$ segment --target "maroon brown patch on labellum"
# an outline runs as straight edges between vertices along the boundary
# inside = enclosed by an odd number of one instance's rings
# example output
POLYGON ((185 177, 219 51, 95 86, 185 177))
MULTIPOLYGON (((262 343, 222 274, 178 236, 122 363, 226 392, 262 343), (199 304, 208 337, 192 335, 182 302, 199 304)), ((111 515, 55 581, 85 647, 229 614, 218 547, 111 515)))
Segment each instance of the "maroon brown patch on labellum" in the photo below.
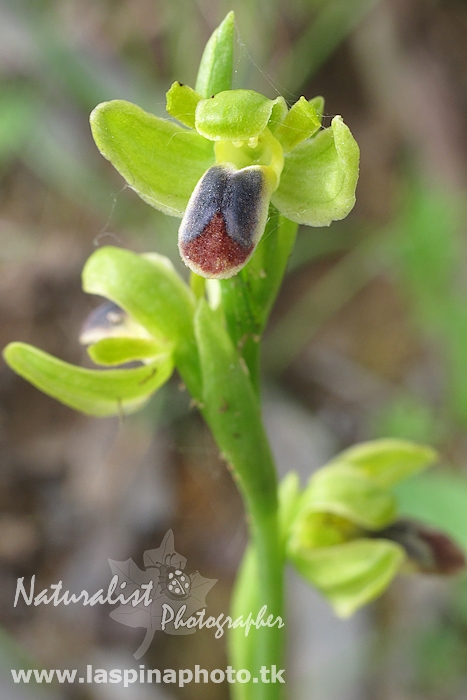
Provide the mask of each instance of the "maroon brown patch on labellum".
POLYGON ((442 574, 457 574, 465 568, 466 562, 464 553, 460 547, 448 536, 441 532, 423 527, 420 527, 418 531, 419 536, 430 548, 434 563, 433 567, 427 571, 442 574))
POLYGON ((244 248, 228 236, 224 218, 221 212, 216 212, 200 235, 181 246, 183 255, 190 260, 207 274, 215 276, 243 264, 252 252, 254 246, 244 248))

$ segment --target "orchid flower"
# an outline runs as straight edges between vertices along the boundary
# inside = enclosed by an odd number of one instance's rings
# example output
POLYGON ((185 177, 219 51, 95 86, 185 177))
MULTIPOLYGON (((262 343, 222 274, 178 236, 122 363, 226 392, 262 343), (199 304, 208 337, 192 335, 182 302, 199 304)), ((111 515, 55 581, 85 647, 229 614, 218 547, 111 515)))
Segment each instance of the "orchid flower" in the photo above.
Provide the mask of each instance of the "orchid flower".
MULTIPOLYGON (((195 90, 176 81, 167 93, 167 112, 180 124, 148 113, 134 104, 121 100, 99 104, 91 114, 91 128, 98 148, 143 200, 166 214, 180 218, 179 248, 182 259, 192 271, 206 278, 227 278, 234 275, 248 263, 263 235, 271 204, 290 221, 309 226, 329 226, 331 222, 346 217, 354 205, 359 163, 359 147, 340 116, 334 116, 329 128, 322 128, 323 98, 308 99, 301 97, 289 109, 283 97, 270 99, 252 90, 224 89, 210 94, 218 87, 206 78, 202 62, 195 90)), ((230 13, 210 40, 220 45, 222 36, 233 31, 233 17, 230 13)), ((225 85, 230 85, 230 76, 225 79, 225 85)), ((204 55, 210 55, 210 43, 204 55)))

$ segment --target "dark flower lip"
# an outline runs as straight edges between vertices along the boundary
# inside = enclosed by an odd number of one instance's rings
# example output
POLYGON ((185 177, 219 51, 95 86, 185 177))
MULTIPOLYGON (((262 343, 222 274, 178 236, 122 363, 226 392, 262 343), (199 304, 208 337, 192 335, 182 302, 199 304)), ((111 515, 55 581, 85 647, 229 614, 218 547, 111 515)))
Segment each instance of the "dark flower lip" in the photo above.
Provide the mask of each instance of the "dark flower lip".
POLYGON ((446 575, 454 575, 466 568, 466 560, 464 552, 459 545, 452 540, 448 535, 436 529, 413 520, 403 519, 374 534, 374 536, 390 539, 401 545, 405 550, 410 560, 419 572, 446 575))
POLYGON ((200 235, 186 242, 180 242, 180 252, 184 260, 188 262, 191 269, 198 270, 204 275, 208 275, 215 278, 221 278, 225 276, 231 276, 243 266, 254 249, 253 245, 245 248, 230 237, 227 233, 225 220, 223 214, 217 211, 200 235))
POLYGON ((182 258, 189 268, 202 276, 221 279, 233 276, 246 264, 262 235, 266 221, 269 202, 266 180, 263 170, 260 166, 256 166, 238 169, 229 164, 218 164, 210 168, 200 180, 191 198, 179 229, 179 248, 182 258))
POLYGON ((110 301, 101 304, 92 311, 87 317, 83 323, 80 332, 79 339, 81 344, 86 345, 96 342, 104 337, 111 337, 120 334, 126 323, 128 316, 125 311, 116 304, 110 301))

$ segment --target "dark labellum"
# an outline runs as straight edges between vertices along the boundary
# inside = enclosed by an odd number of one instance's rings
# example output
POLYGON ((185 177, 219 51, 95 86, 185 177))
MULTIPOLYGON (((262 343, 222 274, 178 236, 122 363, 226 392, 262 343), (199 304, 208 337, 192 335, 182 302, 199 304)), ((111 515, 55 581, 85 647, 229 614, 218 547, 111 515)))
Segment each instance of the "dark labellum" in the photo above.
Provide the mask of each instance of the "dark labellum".
POLYGON ((80 333, 80 342, 85 345, 95 342, 105 337, 112 337, 121 335, 127 323, 128 317, 127 313, 115 303, 108 301, 95 308, 87 317, 82 326, 80 333))
POLYGON ((409 558, 416 566, 418 570, 424 573, 448 574, 456 574, 465 568, 466 561, 462 550, 450 537, 439 531, 414 521, 408 520, 399 520, 375 535, 379 537, 383 537, 395 541, 404 548, 409 558))
POLYGON ((149 334, 144 328, 134 321, 126 311, 113 302, 107 301, 95 308, 86 318, 81 328, 79 339, 81 344, 86 345, 90 345, 104 339, 113 338, 129 337, 138 338, 150 338, 149 334))
POLYGON ((188 267, 201 276, 212 278, 227 278, 237 273, 246 263, 252 254, 263 233, 267 217, 269 200, 264 172, 260 166, 253 166, 239 170, 225 164, 212 166, 201 178, 190 199, 179 229, 179 247, 182 258, 188 267))

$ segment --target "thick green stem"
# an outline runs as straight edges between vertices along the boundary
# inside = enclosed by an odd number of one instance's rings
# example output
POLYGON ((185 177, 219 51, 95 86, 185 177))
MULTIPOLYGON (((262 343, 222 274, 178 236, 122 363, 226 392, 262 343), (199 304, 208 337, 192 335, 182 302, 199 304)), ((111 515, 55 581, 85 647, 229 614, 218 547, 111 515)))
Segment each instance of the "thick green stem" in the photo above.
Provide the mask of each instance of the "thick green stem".
MULTIPOLYGON (((268 517, 260 517, 252 526, 252 539, 257 553, 258 573, 256 580, 250 582, 251 587, 259 586, 258 607, 267 606, 267 613, 264 619, 272 615, 273 621, 277 621, 273 627, 262 627, 258 630, 253 630, 253 639, 256 643, 254 651, 253 664, 254 677, 260 678, 258 672, 264 666, 270 671, 274 668, 279 669, 283 667, 283 629, 277 625, 283 624, 284 613, 283 608, 283 568, 284 564, 279 545, 277 515, 277 511, 268 517)), ((281 685, 276 683, 258 682, 258 689, 254 696, 259 700, 271 700, 281 697, 281 685)))
POLYGON ((231 688, 233 699, 238 700, 275 700, 281 696, 281 683, 263 682, 260 669, 264 667, 269 671, 274 667, 279 670, 283 667, 283 575, 284 559, 278 529, 277 499, 265 498, 257 492, 253 497, 242 489, 244 494, 246 507, 249 514, 251 542, 246 552, 234 592, 231 615, 234 620, 242 615, 245 621, 250 614, 254 620, 261 608, 267 606, 263 621, 270 617, 276 623, 271 627, 251 628, 247 637, 244 628, 240 627, 232 631, 229 643, 232 665, 237 669, 244 668, 250 671, 252 678, 258 678, 258 683, 236 684, 231 688))

